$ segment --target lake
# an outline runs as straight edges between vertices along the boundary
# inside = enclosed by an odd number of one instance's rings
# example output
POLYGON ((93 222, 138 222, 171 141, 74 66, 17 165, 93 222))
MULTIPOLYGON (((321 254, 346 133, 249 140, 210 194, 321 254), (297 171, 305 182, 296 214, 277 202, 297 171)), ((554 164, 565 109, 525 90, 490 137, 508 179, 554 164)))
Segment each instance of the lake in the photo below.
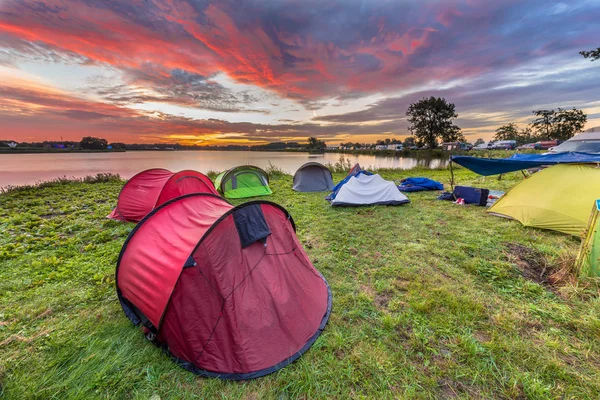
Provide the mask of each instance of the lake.
MULTIPOLYGON (((61 177, 82 177, 99 173, 116 173, 125 178, 129 178, 139 172, 151 168, 164 168, 174 171, 189 169, 197 170, 205 173, 209 171, 222 171, 241 164, 251 164, 266 169, 270 163, 293 175, 299 166, 309 161, 314 161, 325 164, 337 162, 342 154, 336 153, 314 154, 287 152, 229 151, 129 151, 110 153, 62 153, 24 154, 0 154, 0 187, 29 184, 61 177)), ((358 155, 344 154, 353 164, 357 162, 364 168, 393 168, 408 169, 418 166, 435 168, 447 165, 447 160, 433 159, 420 159, 409 157, 358 155)))

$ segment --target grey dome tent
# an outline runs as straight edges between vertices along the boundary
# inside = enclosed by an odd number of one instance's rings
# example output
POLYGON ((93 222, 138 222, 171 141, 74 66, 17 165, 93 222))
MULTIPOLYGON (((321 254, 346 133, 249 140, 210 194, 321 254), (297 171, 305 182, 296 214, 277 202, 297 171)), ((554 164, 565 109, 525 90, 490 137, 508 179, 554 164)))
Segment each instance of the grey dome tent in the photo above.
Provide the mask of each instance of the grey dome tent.
POLYGON ((310 192, 329 191, 334 187, 332 175, 328 168, 321 164, 316 162, 308 162, 301 166, 294 175, 293 180, 293 190, 300 192, 310 192))

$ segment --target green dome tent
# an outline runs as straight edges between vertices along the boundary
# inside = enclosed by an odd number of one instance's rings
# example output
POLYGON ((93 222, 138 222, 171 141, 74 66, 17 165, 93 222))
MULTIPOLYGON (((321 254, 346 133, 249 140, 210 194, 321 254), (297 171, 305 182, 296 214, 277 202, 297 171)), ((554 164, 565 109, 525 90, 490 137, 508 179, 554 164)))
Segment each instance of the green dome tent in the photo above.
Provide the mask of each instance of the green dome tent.
POLYGON ((247 165, 235 167, 218 175, 215 181, 215 186, 222 195, 227 198, 244 198, 268 195, 273 194, 268 184, 269 182, 268 174, 263 170, 255 166, 247 165))
POLYGON ((576 262, 576 269, 581 275, 586 276, 600 277, 600 220, 599 216, 600 208, 600 200, 596 200, 588 224, 576 262))

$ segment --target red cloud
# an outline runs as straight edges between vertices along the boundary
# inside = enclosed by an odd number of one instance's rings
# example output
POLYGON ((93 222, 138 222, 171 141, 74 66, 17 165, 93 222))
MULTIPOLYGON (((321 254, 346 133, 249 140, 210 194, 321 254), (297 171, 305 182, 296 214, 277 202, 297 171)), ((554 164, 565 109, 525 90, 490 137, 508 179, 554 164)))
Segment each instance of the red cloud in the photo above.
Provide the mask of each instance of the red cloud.
POLYGON ((208 76, 223 71, 236 81, 252 84, 275 91, 281 96, 306 100, 333 96, 347 92, 364 91, 368 92, 410 86, 398 72, 411 67, 412 58, 420 49, 429 47, 428 33, 434 31, 431 27, 416 28, 385 24, 385 16, 371 22, 379 25, 379 35, 366 42, 361 40, 343 45, 315 38, 310 31, 301 34, 289 32, 281 28, 271 28, 260 20, 258 11, 247 5, 249 15, 243 23, 235 20, 236 10, 224 3, 211 4, 200 12, 186 2, 174 0, 164 3, 137 2, 139 13, 149 13, 144 22, 110 9, 81 2, 74 3, 55 0, 45 0, 43 11, 33 8, 22 9, 18 6, 7 6, 6 17, 0 17, 0 30, 28 41, 43 43, 54 48, 76 53, 96 62, 107 63, 119 68, 136 69, 149 63, 162 66, 165 70, 180 69, 208 76))

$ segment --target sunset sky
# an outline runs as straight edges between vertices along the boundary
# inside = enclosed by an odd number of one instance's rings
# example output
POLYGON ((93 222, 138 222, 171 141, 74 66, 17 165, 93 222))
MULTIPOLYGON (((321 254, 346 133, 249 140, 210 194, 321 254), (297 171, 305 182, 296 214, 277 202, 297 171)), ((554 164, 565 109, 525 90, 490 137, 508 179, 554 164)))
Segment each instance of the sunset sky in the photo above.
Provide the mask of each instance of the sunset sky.
POLYGON ((271 141, 303 141, 309 136, 318 136, 330 144, 346 141, 373 142, 379 138, 408 136, 405 112, 409 104, 425 96, 442 96, 456 104, 459 125, 469 141, 491 138, 496 127, 513 121, 523 126, 532 118, 532 109, 578 107, 588 113, 588 127, 600 125, 600 63, 583 59, 577 52, 600 46, 600 0, 573 0, 558 2, 545 0, 387 1, 262 0, 250 1, 110 0, 62 1, 58 0, 22 1, 0 0, 0 138, 20 141, 77 140, 88 135, 130 143, 154 142, 214 144, 256 144, 271 141))

